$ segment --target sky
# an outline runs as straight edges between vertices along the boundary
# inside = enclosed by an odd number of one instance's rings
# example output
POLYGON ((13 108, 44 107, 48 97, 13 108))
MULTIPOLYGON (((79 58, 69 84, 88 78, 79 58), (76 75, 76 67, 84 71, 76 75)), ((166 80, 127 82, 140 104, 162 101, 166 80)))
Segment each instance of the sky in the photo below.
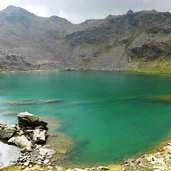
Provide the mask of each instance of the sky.
POLYGON ((39 16, 44 17, 49 17, 54 15, 65 18, 71 22, 74 23, 79 23, 84 21, 87 19, 95 19, 104 18, 110 14, 113 15, 118 15, 126 13, 130 9, 134 11, 149 10, 155 9, 155 10, 163 12, 171 12, 171 0, 0 0, 0 10, 4 9, 5 8, 10 5, 12 5, 24 8, 29 11, 39 16))

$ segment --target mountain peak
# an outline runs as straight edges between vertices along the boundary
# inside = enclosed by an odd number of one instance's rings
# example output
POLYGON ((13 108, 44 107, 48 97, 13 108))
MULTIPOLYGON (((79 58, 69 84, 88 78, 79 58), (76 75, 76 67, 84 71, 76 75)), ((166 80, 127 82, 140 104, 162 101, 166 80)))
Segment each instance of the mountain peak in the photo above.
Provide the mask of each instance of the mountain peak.
POLYGON ((10 15, 15 16, 21 15, 28 16, 33 15, 35 14, 31 13, 28 11, 20 7, 18 7, 10 5, 11 6, 9 6, 0 12, 6 16, 12 16, 10 15))
POLYGON ((11 5, 7 6, 4 10, 8 10, 21 8, 22 7, 18 7, 11 5))
POLYGON ((135 13, 131 10, 130 10, 126 13, 129 15, 131 15, 135 13))

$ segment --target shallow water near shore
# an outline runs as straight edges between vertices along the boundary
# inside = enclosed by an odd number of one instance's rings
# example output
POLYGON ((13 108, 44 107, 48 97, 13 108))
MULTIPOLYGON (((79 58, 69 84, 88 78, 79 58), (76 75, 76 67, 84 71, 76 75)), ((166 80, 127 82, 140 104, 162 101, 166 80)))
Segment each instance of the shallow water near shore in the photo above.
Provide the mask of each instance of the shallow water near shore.
POLYGON ((0 142, 0 168, 5 166, 9 166, 7 165, 11 164, 11 162, 16 160, 20 154, 20 153, 17 147, 11 146, 10 144, 10 146, 6 144, 5 144, 2 142, 0 142))
POLYGON ((27 111, 45 118, 51 118, 54 122, 48 126, 55 132, 59 130, 74 139, 76 145, 67 162, 77 165, 88 165, 109 164, 146 151, 153 147, 167 137, 171 135, 171 104, 160 101, 156 101, 148 100, 149 97, 158 96, 164 96, 171 95, 171 75, 152 75, 128 73, 110 72, 38 72, 34 73, 12 73, 0 74, 0 120, 9 124, 15 124, 17 112, 27 111), (54 120, 62 123, 59 129, 59 122, 58 122, 55 128, 54 120), (63 100, 58 102, 58 99, 63 100))

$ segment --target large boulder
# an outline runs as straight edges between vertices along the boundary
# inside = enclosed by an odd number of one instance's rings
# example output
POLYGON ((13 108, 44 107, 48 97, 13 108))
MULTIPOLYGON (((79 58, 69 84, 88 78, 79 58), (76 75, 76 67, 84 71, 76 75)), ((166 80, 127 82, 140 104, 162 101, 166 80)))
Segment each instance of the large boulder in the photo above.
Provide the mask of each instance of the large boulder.
POLYGON ((5 124, 0 123, 0 139, 2 140, 6 140, 4 141, 8 140, 15 134, 16 130, 14 127, 5 125, 5 124))
POLYGON ((28 140, 26 136, 22 135, 20 136, 14 136, 8 140, 8 143, 11 144, 15 144, 16 146, 21 148, 23 152, 24 151, 32 151, 32 145, 31 141, 28 140))
POLYGON ((32 127, 30 128, 35 129, 37 127, 41 127, 43 129, 47 129, 47 122, 46 122, 42 120, 38 117, 33 115, 33 114, 26 112, 22 112, 17 115, 18 121, 18 125, 22 128, 28 128, 32 127))
POLYGON ((33 130, 33 136, 32 134, 33 137, 32 138, 35 143, 40 144, 44 144, 46 141, 47 135, 47 131, 45 130, 40 129, 37 129, 33 130))
POLYGON ((47 122, 46 122, 42 120, 38 117, 33 115, 33 114, 27 112, 23 112, 18 114, 18 124, 14 126, 9 126, 3 123, 0 123, 0 140, 8 142, 9 144, 13 144, 20 148, 21 148, 22 151, 32 151, 32 149, 33 145, 38 144, 45 144, 46 142, 46 138, 48 137, 47 130, 47 122))

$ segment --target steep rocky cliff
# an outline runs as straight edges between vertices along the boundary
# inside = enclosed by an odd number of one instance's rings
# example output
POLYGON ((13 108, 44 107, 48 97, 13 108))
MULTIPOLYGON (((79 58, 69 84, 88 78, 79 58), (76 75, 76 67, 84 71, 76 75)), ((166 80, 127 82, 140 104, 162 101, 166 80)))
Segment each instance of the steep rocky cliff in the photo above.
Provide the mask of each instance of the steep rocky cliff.
MULTIPOLYGON (((19 7, 10 6, 0 12, 0 70, 19 70, 50 69, 68 70, 73 69, 107 70, 123 70, 150 67, 149 63, 160 65, 160 63, 167 62, 167 67, 171 69, 171 13, 167 12, 148 11, 134 12, 130 10, 127 14, 119 16, 110 15, 104 19, 98 20, 87 20, 83 23, 79 24, 73 24, 65 19, 55 16, 48 18, 39 17, 19 7)), ((160 66, 165 67, 165 64, 160 66)))

